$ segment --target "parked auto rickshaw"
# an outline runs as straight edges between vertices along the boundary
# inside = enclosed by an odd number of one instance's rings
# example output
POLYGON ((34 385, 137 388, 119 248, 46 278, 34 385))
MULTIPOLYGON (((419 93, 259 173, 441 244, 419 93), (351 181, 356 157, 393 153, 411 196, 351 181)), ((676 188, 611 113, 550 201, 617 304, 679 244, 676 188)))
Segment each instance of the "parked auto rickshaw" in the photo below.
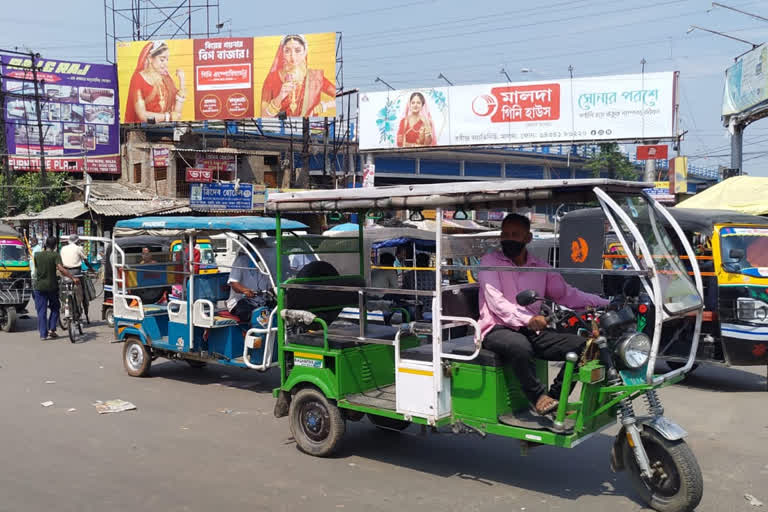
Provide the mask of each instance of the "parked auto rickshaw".
MULTIPOLYGON (((127 373, 133 376, 147 376, 153 360, 159 357, 185 361, 193 367, 200 367, 209 362, 264 371, 277 364, 276 336, 275 271, 277 265, 289 266, 289 255, 284 255, 282 263, 278 263, 274 234, 276 227, 276 219, 264 217, 146 217, 119 221, 114 228, 112 286, 116 339, 123 342, 123 363, 127 373), (226 302, 230 294, 229 278, 232 267, 217 267, 217 272, 205 274, 197 268, 200 262, 188 255, 199 240, 225 233, 246 257, 250 269, 264 276, 270 285, 259 293, 263 305, 253 310, 249 322, 243 322, 226 308, 226 302), (146 245, 170 256, 170 260, 148 263, 136 257, 146 245), (158 303, 139 291, 151 290, 156 296, 160 288, 166 290, 165 299, 158 303), (182 240, 182 247, 172 252, 166 251, 175 240, 182 240), (170 293, 166 293, 171 283, 176 283, 170 293)), ((308 229, 306 225, 293 221, 283 221, 283 229, 287 231, 308 229)), ((301 248, 302 240, 292 236, 295 247, 301 248)), ((239 264, 236 258, 231 265, 239 264)))
POLYGON ((32 286, 28 251, 26 246, 14 229, 6 225, 0 224, 0 327, 3 331, 10 332, 14 330, 17 322, 17 314, 24 311, 32 295, 32 286))
MULTIPOLYGON (((414 294, 413 290, 366 288, 364 269, 366 259, 361 223, 357 246, 359 265, 354 273, 340 275, 327 261, 319 262, 312 277, 285 277, 278 263, 278 348, 281 384, 276 390, 275 416, 288 416, 290 429, 299 449, 314 456, 327 456, 337 451, 348 421, 358 421, 366 415, 376 426, 399 431, 413 423, 460 433, 491 434, 520 440, 523 451, 538 444, 572 448, 611 425, 621 425, 610 455, 613 470, 626 470, 645 503, 660 511, 686 511, 694 509, 702 497, 703 483, 698 463, 684 440, 685 431, 665 416, 657 389, 681 380, 694 361, 702 313, 701 278, 692 248, 677 225, 676 242, 692 260, 693 282, 689 277, 677 251, 663 230, 662 219, 676 226, 668 211, 640 192, 647 184, 596 179, 474 182, 314 191, 271 194, 265 208, 277 217, 277 254, 286 250, 281 216, 283 212, 356 212, 362 224, 366 214, 383 209, 436 209, 436 290, 417 293, 432 300, 432 322, 404 324, 399 327, 373 325, 364 317, 352 328, 334 318, 345 307, 357 304, 361 310, 367 308, 369 294, 414 294), (615 299, 612 308, 594 308, 583 332, 595 350, 569 355, 565 364, 565 383, 556 412, 552 419, 530 417, 529 404, 512 372, 495 353, 483 348, 478 326, 478 284, 443 285, 443 274, 456 270, 541 271, 524 267, 488 267, 444 263, 482 255, 489 245, 477 240, 459 242, 442 231, 442 209, 501 209, 598 200, 609 224, 624 228, 617 236, 625 247, 638 247, 638 257, 632 256, 630 270, 584 269, 567 271, 627 278, 626 294, 615 299), (696 318, 687 365, 662 375, 654 374, 662 324, 692 313, 696 318), (639 332, 639 310, 655 311, 653 338, 639 332), (474 334, 451 340, 444 339, 444 332, 456 325, 469 325, 474 334), (638 280, 650 299, 642 304, 631 284, 638 280), (633 402, 642 396, 648 405, 647 414, 636 413, 633 402), (568 399, 572 387, 581 387, 577 401, 568 399), (629 214, 620 205, 633 205, 629 214)), ((556 324, 584 321, 553 305, 548 319, 556 324)), ((547 362, 536 360, 535 365, 542 381, 547 382, 547 362)), ((516 298, 523 306, 540 298, 521 294, 516 298)))
MULTIPOLYGON (((704 308, 700 342, 698 346, 694 365, 701 363, 731 366, 768 365, 768 249, 768 218, 724 210, 702 210, 674 208, 667 210, 677 222, 696 252, 695 258, 702 272, 704 308)), ((602 215, 599 209, 587 209, 568 213, 563 217, 561 225, 561 266, 595 268, 600 265, 618 268, 629 263, 615 236, 606 236, 595 222, 602 215), (579 239, 595 249, 579 262, 579 239)), ((659 355, 672 368, 683 366, 691 347, 691 334, 694 327, 693 318, 665 323, 659 355)), ((579 284, 591 290, 610 291, 611 284, 608 278, 599 283, 599 278, 578 276, 579 284)))

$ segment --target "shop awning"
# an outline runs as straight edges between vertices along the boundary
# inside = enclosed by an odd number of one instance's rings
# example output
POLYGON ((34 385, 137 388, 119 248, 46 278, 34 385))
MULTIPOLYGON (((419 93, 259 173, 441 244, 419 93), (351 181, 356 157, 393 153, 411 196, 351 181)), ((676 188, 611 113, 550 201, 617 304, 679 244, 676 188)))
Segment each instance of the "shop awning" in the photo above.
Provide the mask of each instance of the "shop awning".
POLYGON ((761 215, 768 214, 768 178, 749 176, 735 176, 727 179, 679 203, 676 208, 714 210, 730 210, 753 215, 761 215))
POLYGON ((88 210, 81 201, 74 201, 72 202, 50 207, 37 213, 27 213, 21 214, 11 217, 5 217, 4 220, 13 221, 48 220, 71 220, 76 219, 88 213, 88 210))

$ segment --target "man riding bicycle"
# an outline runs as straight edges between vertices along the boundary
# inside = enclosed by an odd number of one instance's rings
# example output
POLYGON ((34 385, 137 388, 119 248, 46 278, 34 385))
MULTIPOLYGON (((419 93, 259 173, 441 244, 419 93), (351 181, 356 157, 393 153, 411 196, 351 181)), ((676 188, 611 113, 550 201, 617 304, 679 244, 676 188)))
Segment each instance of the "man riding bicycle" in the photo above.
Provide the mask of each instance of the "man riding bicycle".
MULTIPOLYGON (((68 271, 72 275, 78 277, 82 277, 82 264, 85 264, 89 270, 94 271, 94 267, 89 262, 82 248, 79 244, 80 239, 76 233, 69 236, 68 244, 61 249, 60 253, 62 264, 68 271)), ((77 299, 85 311, 88 306, 87 297, 85 293, 84 283, 84 279, 79 279, 79 283, 76 289, 76 293, 77 299)))

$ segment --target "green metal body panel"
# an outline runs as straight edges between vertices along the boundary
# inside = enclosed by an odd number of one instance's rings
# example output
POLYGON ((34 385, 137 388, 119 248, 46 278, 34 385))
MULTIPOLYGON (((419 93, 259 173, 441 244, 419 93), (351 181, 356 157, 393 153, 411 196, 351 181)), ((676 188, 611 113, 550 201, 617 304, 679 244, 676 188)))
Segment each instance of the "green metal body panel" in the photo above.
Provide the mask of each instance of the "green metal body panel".
MULTIPOLYGON (((521 390, 519 383, 511 368, 483 366, 466 362, 452 362, 452 408, 454 416, 479 420, 496 423, 499 415, 528 407, 528 400, 521 390)), ((547 377, 548 373, 546 361, 536 361, 536 367, 537 375, 542 382, 548 382, 547 377)))

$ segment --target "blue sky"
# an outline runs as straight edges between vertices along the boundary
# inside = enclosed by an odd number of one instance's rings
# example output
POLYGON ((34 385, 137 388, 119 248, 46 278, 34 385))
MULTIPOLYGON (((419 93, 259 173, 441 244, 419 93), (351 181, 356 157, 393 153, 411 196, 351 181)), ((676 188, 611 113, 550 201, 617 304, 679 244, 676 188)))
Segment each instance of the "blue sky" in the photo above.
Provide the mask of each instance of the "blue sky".
MULTIPOLYGON (((500 70, 503 66, 514 81, 566 78, 571 65, 576 77, 640 72, 642 59, 646 59, 646 71, 681 71, 680 124, 688 132, 681 148, 696 166, 729 165, 729 138, 719 119, 724 73, 735 57, 750 46, 701 31, 685 33, 690 25, 698 25, 758 43, 768 41, 768 23, 718 7, 704 0, 540 0, 533 2, 506 0, 453 1, 449 0, 394 0, 384 3, 338 0, 331 2, 296 0, 289 2, 258 2, 251 0, 221 0, 220 17, 234 35, 267 35, 335 31, 342 32, 345 87, 371 91, 384 88, 373 82, 378 75, 397 88, 446 85, 436 77, 441 72, 455 84, 504 82, 500 70)), ((0 48, 31 48, 46 57, 105 62, 103 0, 29 0, 13 9, 5 9, 0 24, 0 48)), ((750 125, 745 134, 744 169, 752 175, 768 176, 768 119, 750 125)), ((721 0, 724 4, 768 17, 768 0, 721 0)), ((180 4, 181 0, 153 0, 156 5, 180 4)), ((129 6, 131 0, 115 0, 115 4, 129 6)))

